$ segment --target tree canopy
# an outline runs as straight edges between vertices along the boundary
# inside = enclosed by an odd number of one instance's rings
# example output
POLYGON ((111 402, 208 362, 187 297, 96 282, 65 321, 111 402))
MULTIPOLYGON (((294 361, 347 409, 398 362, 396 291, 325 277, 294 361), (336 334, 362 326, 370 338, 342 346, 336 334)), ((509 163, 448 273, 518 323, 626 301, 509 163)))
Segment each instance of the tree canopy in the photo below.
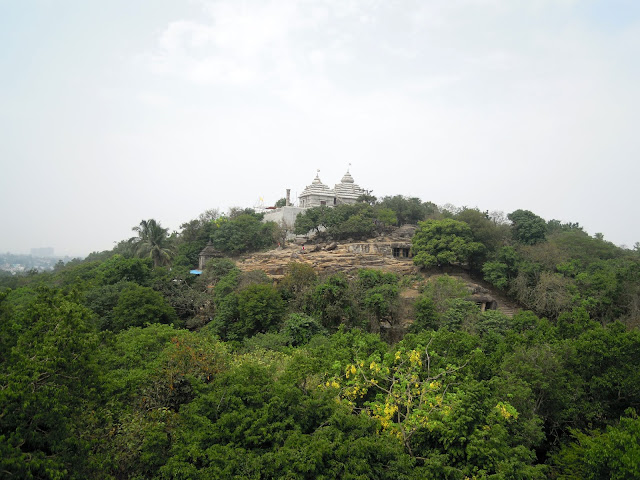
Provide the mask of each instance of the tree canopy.
POLYGON ((339 265, 332 271, 316 270, 311 258, 289 255, 271 277, 246 265, 239 254, 273 247, 273 226, 250 209, 234 208, 225 216, 211 209, 171 234, 152 219, 140 223, 137 236, 86 259, 57 264, 52 271, 0 276, 0 477, 35 479, 168 479, 255 478, 450 479, 638 478, 640 381, 640 257, 636 251, 617 247, 598 235, 590 236, 575 222, 546 221, 523 209, 505 216, 472 208, 432 208, 428 202, 400 197, 362 198, 359 204, 307 210, 299 228, 321 230, 335 238, 362 239, 385 232, 395 223, 419 222, 411 247, 419 272, 401 259, 391 259, 378 269, 339 265), (208 261, 199 277, 188 271, 210 239, 221 255, 208 261), (499 301, 499 310, 482 310, 472 292, 488 292, 499 301))
POLYGON ((152 259, 154 266, 165 265, 169 263, 174 251, 173 247, 169 244, 168 233, 168 229, 162 228, 160 224, 153 219, 141 221, 139 226, 133 227, 133 231, 137 233, 138 237, 135 241, 135 245, 136 253, 141 256, 148 256, 152 259))
POLYGON ((544 241, 547 227, 544 219, 527 210, 517 210, 510 213, 507 217, 512 223, 513 238, 519 242, 528 245, 532 245, 544 241))
POLYGON ((471 228, 464 222, 451 219, 443 219, 441 220, 429 220, 419 223, 419 228, 412 239, 412 251, 415 264, 425 268, 436 266, 468 262, 471 256, 475 253, 481 252, 485 247, 479 242, 474 242, 471 228))

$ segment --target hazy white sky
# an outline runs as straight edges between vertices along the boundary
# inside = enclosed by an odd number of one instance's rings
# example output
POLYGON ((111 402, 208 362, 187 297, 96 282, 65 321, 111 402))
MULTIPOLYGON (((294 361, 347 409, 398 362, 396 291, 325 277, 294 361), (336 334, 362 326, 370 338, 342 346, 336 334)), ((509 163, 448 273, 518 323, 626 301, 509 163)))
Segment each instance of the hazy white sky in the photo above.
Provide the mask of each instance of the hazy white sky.
POLYGON ((320 169, 321 180, 332 187, 351 164, 354 181, 377 196, 403 194, 434 202, 509 212, 523 207, 545 218, 579 222, 591 234, 601 232, 612 242, 629 246, 640 240, 638 204, 640 171, 640 2, 636 0, 259 0, 182 1, 174 0, 0 0, 0 252, 27 253, 31 247, 53 246, 56 254, 81 255, 112 248, 115 242, 132 236, 131 228, 143 219, 154 218, 173 230, 210 207, 254 206, 262 196, 271 205, 289 188, 298 195, 320 169))

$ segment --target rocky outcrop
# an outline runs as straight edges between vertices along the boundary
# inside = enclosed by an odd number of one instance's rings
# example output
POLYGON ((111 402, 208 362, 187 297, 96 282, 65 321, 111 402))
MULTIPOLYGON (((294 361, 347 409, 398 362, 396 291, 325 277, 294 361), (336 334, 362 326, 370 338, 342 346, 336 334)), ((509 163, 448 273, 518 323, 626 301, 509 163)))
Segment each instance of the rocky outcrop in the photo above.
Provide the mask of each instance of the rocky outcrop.
POLYGON ((387 256, 393 256, 393 250, 396 249, 410 250, 411 246, 411 242, 400 242, 396 241, 392 242, 384 241, 386 242, 380 242, 372 243, 368 242, 364 243, 353 243, 346 245, 347 251, 358 254, 375 254, 387 256))
MULTIPOLYGON (((238 260, 238 267, 244 271, 261 270, 276 281, 285 275, 289 263, 298 262, 310 265, 320 275, 341 272, 349 274, 363 268, 374 268, 404 276, 420 273, 426 277, 432 277, 446 274, 454 276, 465 282, 469 291, 468 300, 477 303, 481 309, 496 309, 510 316, 517 312, 517 305, 503 295, 480 280, 472 279, 462 266, 453 266, 421 272, 413 263, 411 258, 402 256, 403 252, 408 252, 411 246, 410 240, 416 227, 406 226, 394 231, 392 236, 382 236, 363 242, 289 244, 285 247, 249 255, 238 260)), ((419 292, 414 288, 401 291, 401 301, 404 305, 406 318, 411 318, 410 310, 419 292)))
POLYGON ((299 262, 311 265, 318 274, 342 272, 348 273, 363 268, 374 268, 403 275, 413 274, 419 271, 409 258, 394 258, 386 246, 381 246, 374 243, 340 244, 333 243, 328 245, 306 245, 304 250, 299 246, 292 246, 254 254, 246 257, 238 262, 238 267, 244 271, 261 270, 274 279, 279 279, 285 274, 287 265, 291 262, 299 262))

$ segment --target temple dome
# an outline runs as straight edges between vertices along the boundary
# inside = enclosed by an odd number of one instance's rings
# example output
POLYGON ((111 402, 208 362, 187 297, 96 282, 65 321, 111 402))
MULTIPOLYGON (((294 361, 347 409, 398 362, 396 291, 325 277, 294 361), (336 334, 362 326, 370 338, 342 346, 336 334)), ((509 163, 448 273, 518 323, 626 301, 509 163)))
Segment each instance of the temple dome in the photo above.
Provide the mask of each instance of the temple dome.
POLYGON ((340 183, 336 184, 333 189, 322 183, 318 173, 310 185, 307 185, 299 197, 299 205, 303 208, 308 208, 318 206, 334 206, 344 204, 351 204, 356 203, 358 198, 367 192, 357 185, 354 180, 348 169, 340 183))
POLYGON ((342 183, 348 183, 353 184, 354 182, 354 180, 349 171, 347 171, 345 175, 342 177, 341 182, 342 183))
POLYGON ((335 185, 334 190, 336 198, 335 204, 352 203, 356 203, 358 197, 366 193, 367 192, 356 184, 348 169, 346 173, 342 178, 340 183, 335 185))

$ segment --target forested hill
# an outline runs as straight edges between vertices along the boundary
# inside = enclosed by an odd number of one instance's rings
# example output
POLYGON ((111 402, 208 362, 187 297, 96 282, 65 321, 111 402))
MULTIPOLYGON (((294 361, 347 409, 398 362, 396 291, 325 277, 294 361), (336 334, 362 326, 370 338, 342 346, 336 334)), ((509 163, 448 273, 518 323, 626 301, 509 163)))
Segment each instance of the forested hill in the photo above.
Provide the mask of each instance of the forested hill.
POLYGON ((565 479, 640 478, 640 244, 632 250, 616 247, 598 234, 591 236, 576 224, 543 219, 528 210, 494 215, 474 209, 442 208, 416 198, 365 196, 358 204, 306 210, 293 225, 269 223, 251 209, 233 209, 224 216, 212 209, 171 233, 152 218, 134 227, 134 235, 111 250, 59 265, 51 272, 0 276, 0 478, 39 479, 334 479, 565 479), (408 237, 415 273, 402 274, 370 268, 320 274, 308 264, 291 258, 276 281, 259 271, 238 268, 245 254, 285 246, 289 233, 318 233, 305 244, 359 241, 392 235, 397 227, 415 224, 415 235, 408 237), (454 276, 424 274, 456 267, 489 284, 522 308, 512 317, 495 310, 481 311, 469 297, 467 286, 454 276), (198 254, 208 243, 213 256, 199 276, 188 273, 198 264, 198 254), (412 320, 398 338, 387 333, 409 314, 412 320))

